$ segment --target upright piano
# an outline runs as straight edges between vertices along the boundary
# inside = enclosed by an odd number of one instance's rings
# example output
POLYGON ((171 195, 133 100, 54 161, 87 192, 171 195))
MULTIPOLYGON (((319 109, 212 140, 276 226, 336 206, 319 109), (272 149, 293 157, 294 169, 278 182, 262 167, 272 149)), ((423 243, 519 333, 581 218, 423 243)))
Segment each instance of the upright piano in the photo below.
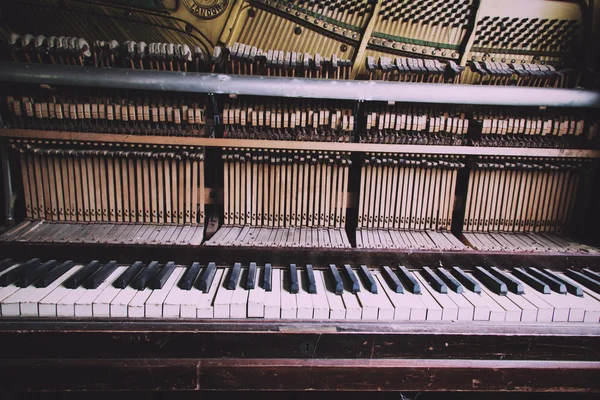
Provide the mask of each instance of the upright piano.
POLYGON ((595 1, 493 0, 240 0, 124 1, 16 0, 0 3, 0 165, 3 177, 0 249, 0 387, 17 391, 94 390, 280 390, 599 392, 600 388, 600 268, 598 159, 600 6, 595 1))

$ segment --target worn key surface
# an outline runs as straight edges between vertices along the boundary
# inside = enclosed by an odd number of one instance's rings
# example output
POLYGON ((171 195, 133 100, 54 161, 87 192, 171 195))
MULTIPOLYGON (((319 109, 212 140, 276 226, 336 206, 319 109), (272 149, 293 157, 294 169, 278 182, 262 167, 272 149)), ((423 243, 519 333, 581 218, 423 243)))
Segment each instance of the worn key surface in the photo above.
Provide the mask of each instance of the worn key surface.
POLYGON ((178 283, 178 287, 183 290, 190 291, 194 283, 200 272, 200 265, 198 262, 194 262, 185 272, 178 283))

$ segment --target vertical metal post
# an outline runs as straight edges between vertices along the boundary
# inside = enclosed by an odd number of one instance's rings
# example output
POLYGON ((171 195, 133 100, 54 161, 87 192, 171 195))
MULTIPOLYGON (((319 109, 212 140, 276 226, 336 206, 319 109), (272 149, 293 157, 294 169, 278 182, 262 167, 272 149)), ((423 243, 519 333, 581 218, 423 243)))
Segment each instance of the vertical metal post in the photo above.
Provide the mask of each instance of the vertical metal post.
POLYGON ((14 223, 14 202, 15 200, 13 192, 11 176, 10 169, 10 164, 8 156, 7 145, 6 141, 2 141, 0 144, 0 160, 2 168, 4 191, 5 220, 6 226, 12 226, 14 223))

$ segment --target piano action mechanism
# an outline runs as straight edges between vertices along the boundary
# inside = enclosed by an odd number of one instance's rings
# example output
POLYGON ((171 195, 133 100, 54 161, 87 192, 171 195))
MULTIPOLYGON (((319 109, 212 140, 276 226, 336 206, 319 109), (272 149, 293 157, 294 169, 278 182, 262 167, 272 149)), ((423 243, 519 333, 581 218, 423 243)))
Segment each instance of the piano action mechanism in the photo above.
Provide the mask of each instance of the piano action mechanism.
POLYGON ((486 0, 276 1, 89 2, 45 0, 2 4, 0 80, 1 152, 5 225, 0 236, 0 383, 11 390, 133 389, 204 390, 543 391, 597 392, 600 348, 600 297, 598 185, 598 54, 593 52, 600 10, 594 2, 486 0))

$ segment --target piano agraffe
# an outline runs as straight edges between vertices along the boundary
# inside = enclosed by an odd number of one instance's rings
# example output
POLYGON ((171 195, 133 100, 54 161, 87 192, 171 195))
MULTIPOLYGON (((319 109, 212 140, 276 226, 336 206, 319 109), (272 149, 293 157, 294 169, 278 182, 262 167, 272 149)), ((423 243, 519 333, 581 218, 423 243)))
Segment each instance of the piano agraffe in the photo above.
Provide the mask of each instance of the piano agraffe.
POLYGON ((9 390, 250 390, 599 391, 600 341, 600 252, 598 232, 598 108, 597 8, 593 2, 465 0, 294 1, 17 1, 0 3, 0 116, 3 228, 0 238, 0 384, 9 390))

